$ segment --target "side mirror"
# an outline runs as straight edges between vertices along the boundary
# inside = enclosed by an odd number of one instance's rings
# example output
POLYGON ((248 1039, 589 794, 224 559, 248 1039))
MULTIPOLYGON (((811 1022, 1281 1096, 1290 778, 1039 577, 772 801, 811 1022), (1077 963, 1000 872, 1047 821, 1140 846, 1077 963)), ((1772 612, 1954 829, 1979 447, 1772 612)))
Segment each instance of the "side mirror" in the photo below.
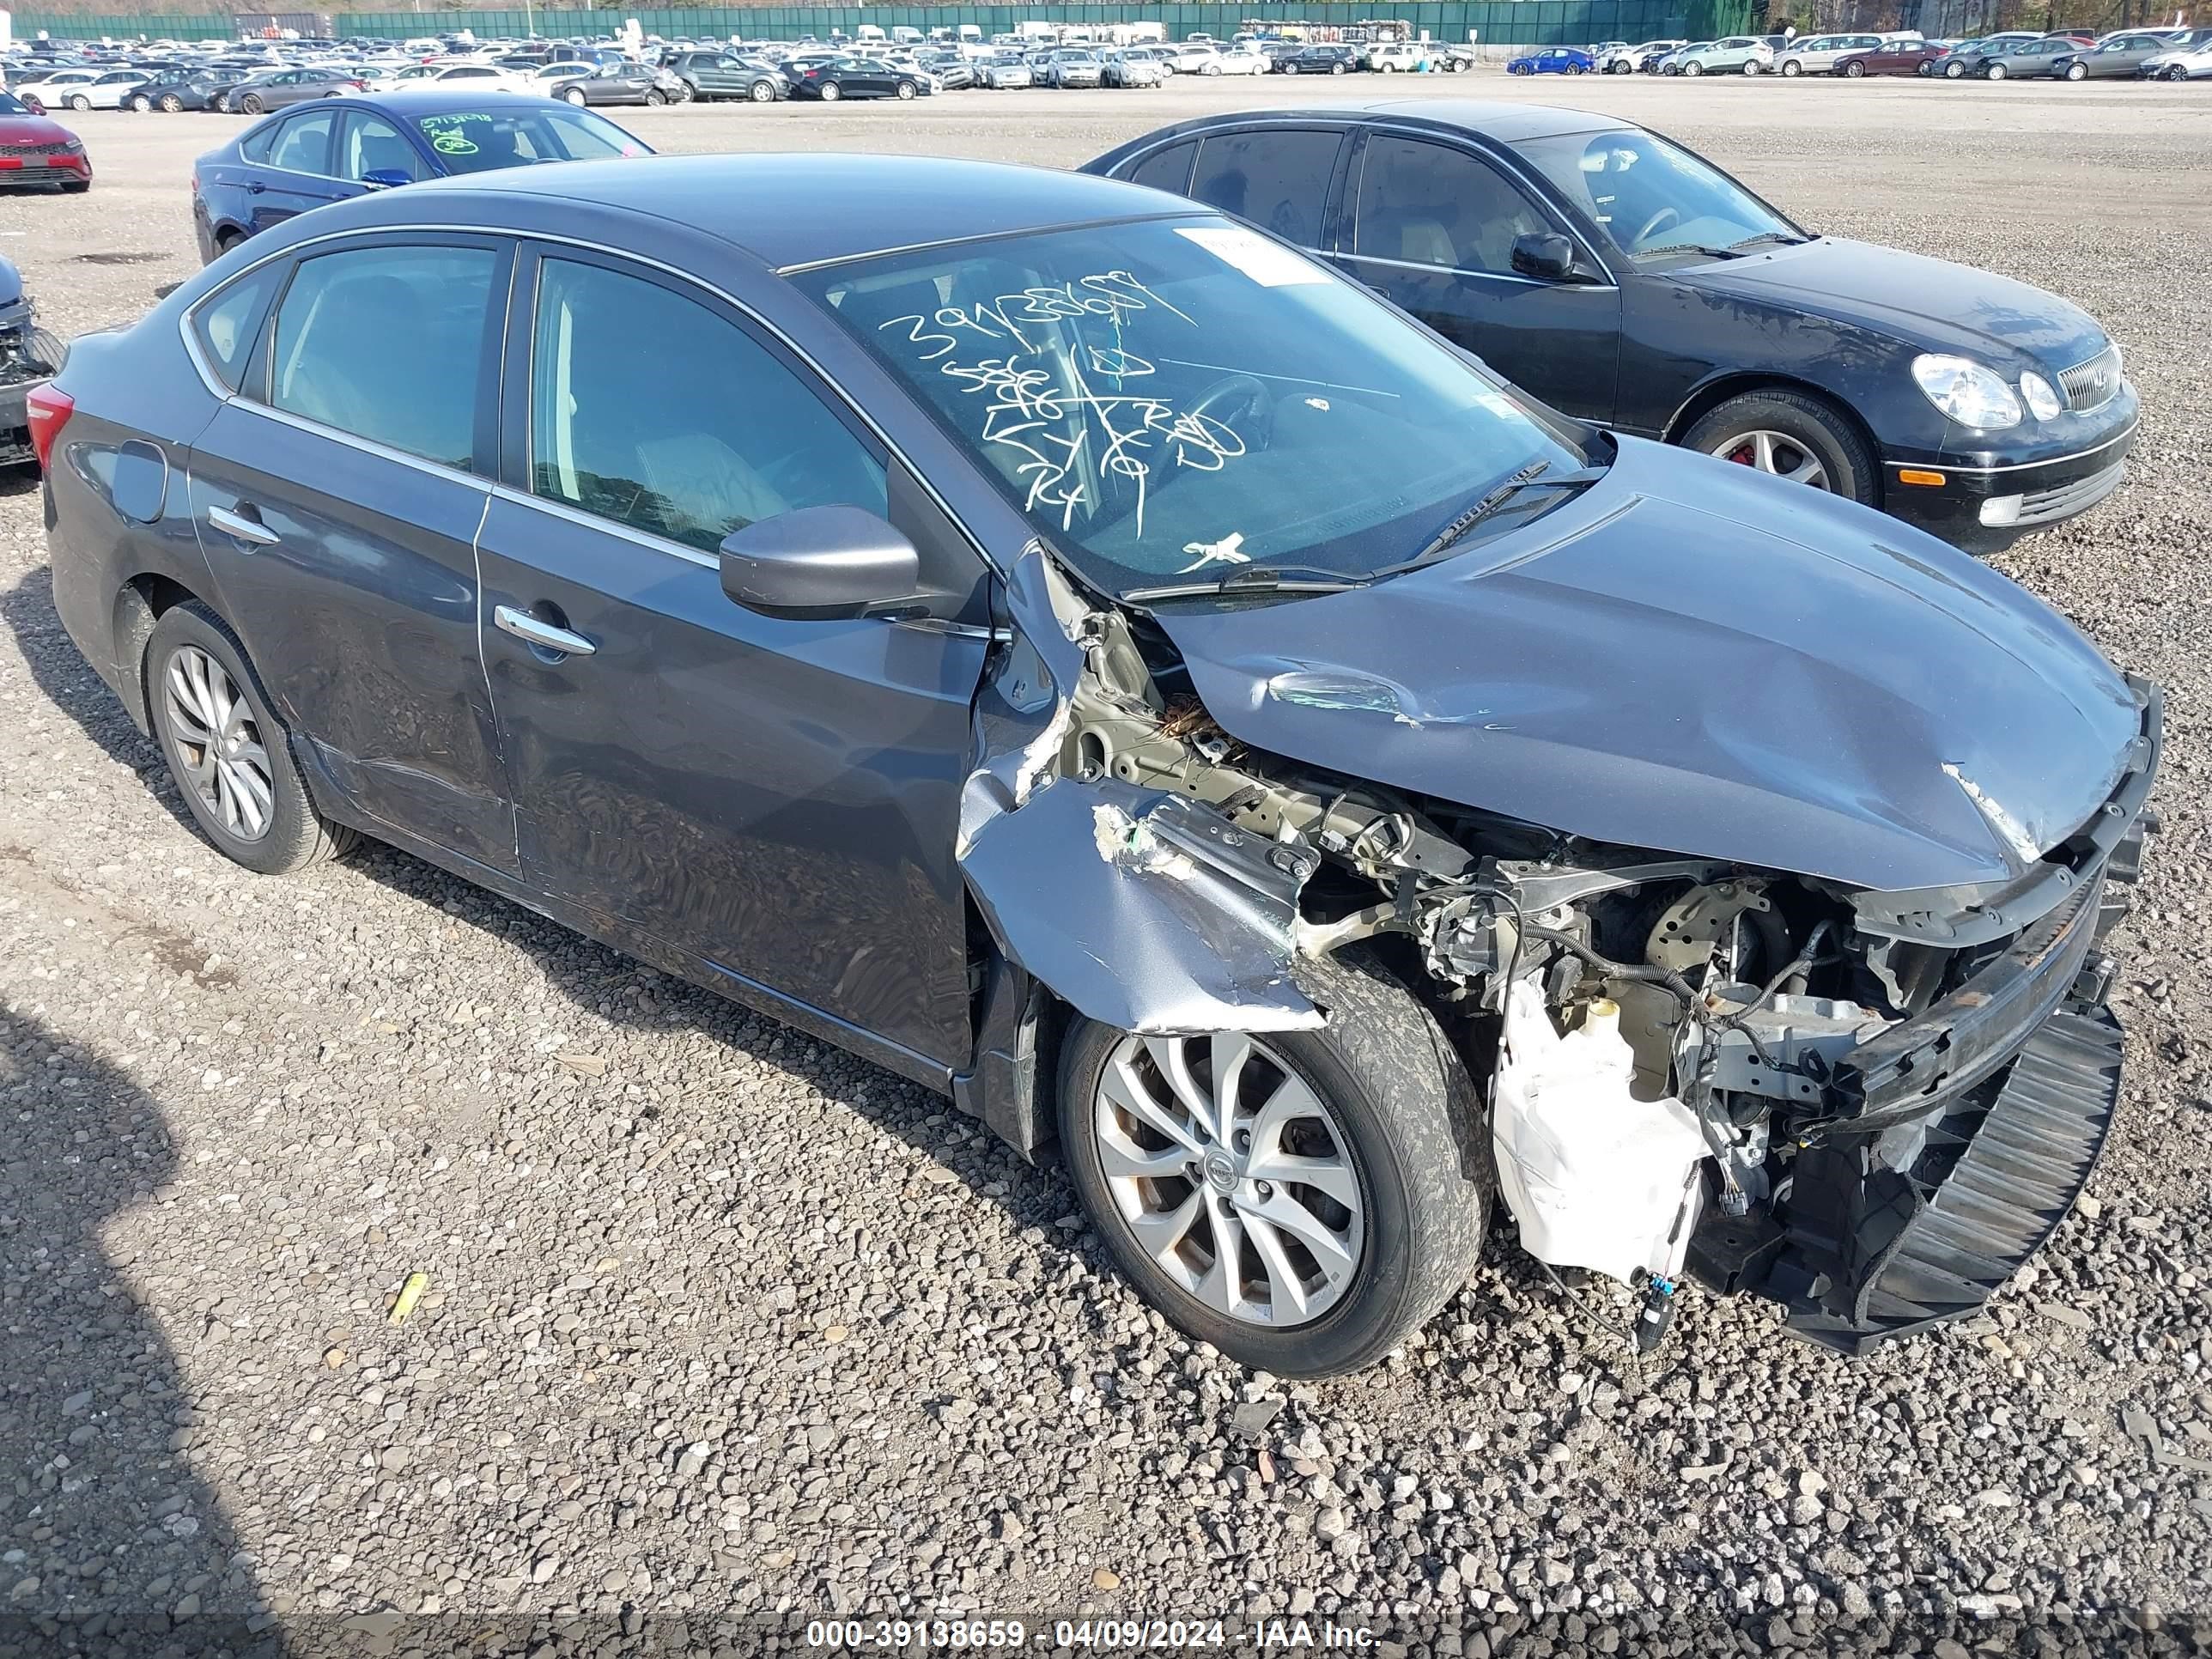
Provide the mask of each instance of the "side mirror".
POLYGON ((1516 272, 1538 280, 1557 282, 1567 281, 1575 273, 1574 246, 1566 235, 1555 232, 1527 233, 1516 239, 1511 250, 1511 264, 1516 272))
POLYGON ((376 168, 364 172, 362 181, 371 189, 383 189, 395 187, 413 182, 411 174, 405 170, 398 168, 376 168))
POLYGON ((830 620, 896 611, 915 600, 920 582, 920 555, 908 539, 881 517, 854 506, 830 505, 794 510, 757 521, 730 534, 720 546, 723 591, 737 604, 764 615, 793 619, 830 620))

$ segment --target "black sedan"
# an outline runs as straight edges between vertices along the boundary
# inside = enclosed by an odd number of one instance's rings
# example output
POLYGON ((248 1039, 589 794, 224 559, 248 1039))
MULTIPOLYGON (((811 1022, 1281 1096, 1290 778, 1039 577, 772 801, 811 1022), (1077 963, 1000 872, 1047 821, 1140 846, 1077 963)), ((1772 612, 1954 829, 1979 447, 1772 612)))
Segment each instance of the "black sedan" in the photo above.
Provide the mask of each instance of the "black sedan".
POLYGON ((2065 301, 2004 276, 1803 228, 1702 158, 1658 135, 1577 110, 1425 100, 1208 118, 1162 129, 1096 159, 1085 170, 1193 195, 1331 260, 1554 408, 1613 429, 1684 445, 1874 505, 1976 551, 2091 508, 2121 485, 2138 410, 2116 345, 2094 320, 2065 301))
POLYGON ((164 70, 134 90, 125 100, 125 107, 141 112, 157 111, 173 112, 210 110, 217 95, 237 83, 221 73, 203 70, 178 69, 164 70))
POLYGON ((1738 466, 1560 419, 1327 264, 1206 208, 1083 174, 912 157, 780 154, 538 167, 375 192, 280 226, 191 279, 128 331, 86 335, 33 404, 57 611, 73 641, 164 754, 185 808, 224 854, 275 876, 379 839, 939 1091, 1030 1157, 1057 1150, 1108 1250, 1164 1314, 1245 1364, 1304 1375, 1370 1364, 1437 1311, 1477 1262, 1493 1189, 1531 1252, 1639 1285, 1654 1336, 1683 1273, 1783 1302, 1794 1330, 1846 1348, 1971 1311, 2018 1270, 2086 1181, 2122 1086, 2100 935, 2120 914, 2160 748, 2160 698, 2004 577, 1891 519, 1738 466))
POLYGON ((891 98, 908 101, 933 90, 926 77, 879 59, 848 55, 829 55, 793 61, 784 67, 794 96, 826 101, 865 98, 891 98))

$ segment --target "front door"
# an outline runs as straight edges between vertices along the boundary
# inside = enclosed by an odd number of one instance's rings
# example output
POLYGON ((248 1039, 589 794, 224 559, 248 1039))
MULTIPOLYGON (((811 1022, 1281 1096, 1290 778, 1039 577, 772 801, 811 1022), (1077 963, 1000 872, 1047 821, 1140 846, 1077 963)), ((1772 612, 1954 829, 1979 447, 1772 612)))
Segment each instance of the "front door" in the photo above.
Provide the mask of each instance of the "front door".
POLYGON ((1511 261, 1515 240, 1529 233, 1565 232, 1519 185, 1475 152, 1447 143, 1370 131, 1352 159, 1346 190, 1350 246, 1338 256, 1345 268, 1451 342, 1474 353, 1513 384, 1569 415, 1599 422, 1613 419, 1617 393, 1620 295, 1610 283, 1546 283, 1516 272, 1511 261))
POLYGON ((489 490, 477 463, 493 449, 493 382, 510 254, 489 241, 416 236, 357 244, 301 261, 246 368, 239 396, 225 403, 194 447, 190 464, 191 508, 224 615, 231 620, 309 764, 361 814, 503 872, 515 868, 513 818, 477 641, 478 588, 473 544, 489 490))
POLYGON ((717 547, 744 524, 805 507, 845 503, 889 514, 887 458, 795 362, 710 295, 611 258, 549 252, 517 286, 536 295, 534 322, 519 317, 508 343, 507 491, 495 496, 482 534, 483 648, 519 808, 524 873, 540 890, 641 930, 720 969, 944 1064, 959 1064, 968 1046, 964 894, 954 859, 958 794, 970 744, 970 707, 988 641, 964 631, 877 620, 815 622, 775 619, 738 607, 721 590, 717 547))

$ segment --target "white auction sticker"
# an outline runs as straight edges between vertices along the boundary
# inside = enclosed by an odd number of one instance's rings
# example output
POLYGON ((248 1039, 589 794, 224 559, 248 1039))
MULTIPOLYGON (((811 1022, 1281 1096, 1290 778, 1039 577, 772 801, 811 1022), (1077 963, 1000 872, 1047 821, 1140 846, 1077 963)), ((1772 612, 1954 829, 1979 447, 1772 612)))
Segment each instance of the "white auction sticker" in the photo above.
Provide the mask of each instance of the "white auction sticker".
POLYGON ((1177 234, 1209 251, 1256 283, 1270 288, 1324 283, 1329 278, 1323 270, 1299 255, 1244 228, 1224 227, 1176 227, 1177 234))

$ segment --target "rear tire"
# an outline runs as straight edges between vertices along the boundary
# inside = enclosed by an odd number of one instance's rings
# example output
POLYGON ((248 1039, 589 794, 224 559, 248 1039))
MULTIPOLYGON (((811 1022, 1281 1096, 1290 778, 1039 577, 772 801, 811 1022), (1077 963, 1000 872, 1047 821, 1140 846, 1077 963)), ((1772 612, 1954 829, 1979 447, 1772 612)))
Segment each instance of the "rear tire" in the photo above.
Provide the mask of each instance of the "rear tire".
POLYGON ((177 94, 172 94, 164 95, 160 101, 159 106, 163 113, 175 113, 181 112, 183 107, 181 99, 177 94))
POLYGON ((835 82, 823 82, 818 89, 818 95, 822 101, 829 102, 836 101, 842 97, 842 89, 835 82))
MULTIPOLYGON (((1346 1279, 1304 1287, 1322 1310, 1302 1322, 1284 1297, 1285 1326, 1212 1306, 1190 1283, 1191 1252, 1212 1252, 1216 1209, 1294 1205, 1306 1222, 1347 1212, 1309 1184, 1285 1182, 1261 1200, 1255 1182, 1240 1176, 1233 1200, 1180 1170, 1140 1184, 1127 1180, 1127 1155, 1176 1145, 1147 1120, 1101 1109, 1101 1084, 1127 1036, 1091 1021, 1077 1021, 1062 1045, 1058 1121, 1067 1170, 1081 1200, 1124 1276, 1164 1317, 1242 1364, 1287 1376, 1325 1376, 1354 1370, 1378 1360, 1432 1316, 1467 1279, 1478 1261, 1492 1198, 1492 1157, 1480 1097, 1464 1065, 1427 1010, 1395 979, 1369 962, 1301 963, 1299 980, 1330 1018, 1323 1028, 1257 1037, 1237 1103, 1249 1112, 1279 1083, 1302 1084, 1326 1115, 1299 1117, 1298 1157, 1321 1154, 1350 1172, 1336 1178, 1360 1200, 1357 1218, 1343 1229, 1358 1244, 1346 1279), (1147 1217, 1176 1212, 1187 1195, 1202 1206, 1184 1234, 1152 1254, 1125 1215, 1124 1200, 1147 1217), (1117 1149, 1120 1173, 1109 1181, 1101 1119, 1145 1126, 1117 1149)), ((1260 1290, 1266 1265, 1256 1243, 1238 1252, 1239 1279, 1260 1290)), ((1136 1074, 1158 1090, 1168 1087, 1150 1055, 1171 1049, 1145 1044, 1134 1060, 1136 1074)), ((1181 1052, 1210 1068, 1211 1042, 1202 1037, 1181 1052)), ((1297 1250, 1284 1259, 1300 1274, 1322 1257, 1297 1250)), ((1260 1158, 1269 1138, 1261 1128, 1261 1145, 1222 1149, 1260 1158)), ((1277 1242, 1297 1237, 1283 1227, 1267 1231, 1277 1242)), ((1265 1273, 1271 1293, 1281 1281, 1265 1273)))
POLYGON ((1697 421, 1677 441, 1684 447, 1708 455, 1722 453, 1740 438, 1759 433, 1779 434, 1819 464, 1824 479, 1815 486, 1866 505, 1879 505, 1879 460, 1850 419, 1839 408, 1820 398, 1780 387, 1768 387, 1730 397, 1697 421))
MULTIPOLYGON (((314 808, 292 757, 287 731, 264 702, 241 644, 218 617, 190 600, 163 612, 149 639, 144 660, 148 707, 165 759, 186 808, 207 838, 228 858, 264 875, 290 874, 349 851, 359 840, 356 831, 325 821, 314 808), (231 783, 211 800, 202 783, 209 744, 192 742, 194 733, 207 736, 209 727, 197 720, 192 690, 198 684, 226 693, 236 725, 263 757, 257 772, 267 792, 258 833, 246 833, 227 820, 220 801, 241 799, 241 786, 231 783), (223 686, 216 688, 210 667, 220 671, 223 686)), ((248 769, 244 763, 220 761, 233 777, 248 769)))

